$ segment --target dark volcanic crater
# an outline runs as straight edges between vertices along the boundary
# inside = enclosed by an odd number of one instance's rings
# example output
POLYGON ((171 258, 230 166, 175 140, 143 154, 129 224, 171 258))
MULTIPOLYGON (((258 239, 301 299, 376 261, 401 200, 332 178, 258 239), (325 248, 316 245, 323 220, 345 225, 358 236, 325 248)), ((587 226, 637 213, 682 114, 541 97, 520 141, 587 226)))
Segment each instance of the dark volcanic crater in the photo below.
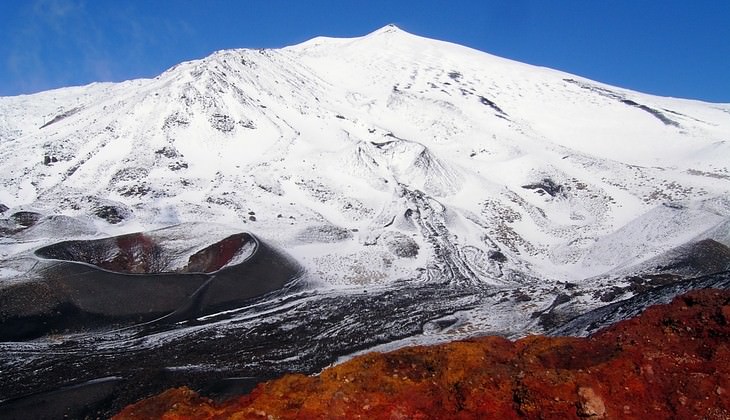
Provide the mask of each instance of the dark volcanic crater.
POLYGON ((0 290, 0 341, 12 341, 45 335, 106 327, 115 327, 153 321, 175 322, 238 306, 248 299, 279 289, 299 275, 301 269, 294 260, 248 233, 203 236, 202 242, 197 229, 183 225, 146 233, 137 233, 101 239, 65 241, 41 248, 34 253, 38 260, 32 270, 35 278, 0 290))
POLYGON ((233 234, 198 251, 191 255, 183 267, 174 267, 175 259, 181 259, 173 250, 166 249, 160 238, 142 232, 95 240, 79 240, 62 242, 38 249, 35 253, 40 258, 89 264, 110 271, 129 274, 200 273, 212 273, 230 264, 235 264, 236 260, 244 260, 252 254, 258 246, 256 238, 247 233, 233 234))

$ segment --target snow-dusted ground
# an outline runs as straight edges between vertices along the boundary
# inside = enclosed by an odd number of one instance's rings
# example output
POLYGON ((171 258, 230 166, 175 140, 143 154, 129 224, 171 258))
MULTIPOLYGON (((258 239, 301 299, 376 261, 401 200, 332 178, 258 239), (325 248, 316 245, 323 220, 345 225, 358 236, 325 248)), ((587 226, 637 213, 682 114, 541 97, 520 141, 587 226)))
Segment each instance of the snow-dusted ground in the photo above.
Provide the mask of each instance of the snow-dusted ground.
MULTIPOLYGON (((630 297, 646 285, 630 276, 655 274, 693 245, 710 238, 715 255, 721 255, 730 243, 730 105, 648 95, 599 83, 566 73, 519 63, 453 44, 419 37, 390 26, 354 39, 319 38, 279 50, 228 50, 174 67, 154 79, 89 85, 0 99, 0 204, 7 206, 0 231, 0 286, 19 281, 34 249, 61 239, 97 237, 157 228, 184 222, 214 222, 254 233, 292 254, 307 270, 306 289, 315 295, 296 305, 336 308, 347 302, 368 302, 367 295, 380 297, 362 307, 382 312, 389 293, 406 289, 425 304, 403 329, 394 317, 365 330, 381 335, 350 344, 352 350, 399 339, 392 346, 489 333, 515 336, 542 331, 613 300, 630 297), (10 215, 29 210, 45 216, 36 226, 20 230, 10 215), (567 306, 561 315, 542 317, 567 306)), ((340 319, 327 333, 331 339, 356 320, 340 319)), ((362 315, 362 323, 380 318, 362 315)))

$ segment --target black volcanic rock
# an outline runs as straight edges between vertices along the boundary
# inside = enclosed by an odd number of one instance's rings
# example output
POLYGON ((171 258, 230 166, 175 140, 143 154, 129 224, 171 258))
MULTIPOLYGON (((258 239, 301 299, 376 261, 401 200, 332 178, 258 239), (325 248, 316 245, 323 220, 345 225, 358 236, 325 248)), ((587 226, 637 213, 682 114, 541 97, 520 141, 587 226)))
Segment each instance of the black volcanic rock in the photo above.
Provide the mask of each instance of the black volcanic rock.
POLYGON ((116 224, 128 218, 129 215, 127 211, 121 207, 108 205, 103 205, 93 209, 93 214, 100 218, 105 220, 111 224, 116 224))
POLYGON ((705 239, 678 248, 673 254, 670 259, 660 266, 656 267, 658 271, 682 274, 688 273, 693 274, 708 274, 730 270, 730 247, 711 239, 705 239))
POLYGON ((549 178, 545 178, 538 182, 522 186, 522 188, 527 189, 536 190, 540 195, 547 193, 549 196, 554 197, 563 192, 563 186, 554 182, 554 181, 549 178))

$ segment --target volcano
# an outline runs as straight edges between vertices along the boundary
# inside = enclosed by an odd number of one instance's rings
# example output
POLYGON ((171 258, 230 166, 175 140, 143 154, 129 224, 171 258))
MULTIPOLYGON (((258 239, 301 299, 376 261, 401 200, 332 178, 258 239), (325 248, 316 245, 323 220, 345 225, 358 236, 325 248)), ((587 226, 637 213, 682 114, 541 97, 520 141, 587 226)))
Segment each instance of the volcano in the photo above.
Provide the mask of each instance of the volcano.
POLYGON ((492 334, 514 339, 538 332, 583 335, 696 287, 726 287, 730 258, 730 105, 660 97, 611 86, 571 74, 508 60, 466 47, 414 35, 390 25, 362 37, 346 39, 320 37, 286 48, 226 50, 175 66, 155 78, 87 85, 0 99, 0 331, 0 401, 15 404, 85 384, 104 384, 97 401, 102 414, 170 386, 185 385, 202 389, 219 379, 249 377, 252 382, 287 372, 311 373, 360 352, 442 342, 492 334), (232 281, 210 300, 196 300, 197 292, 208 280, 233 272, 232 281), (240 271, 255 242, 271 252, 266 265, 240 271), (146 282, 133 294, 129 281, 143 277, 146 282))

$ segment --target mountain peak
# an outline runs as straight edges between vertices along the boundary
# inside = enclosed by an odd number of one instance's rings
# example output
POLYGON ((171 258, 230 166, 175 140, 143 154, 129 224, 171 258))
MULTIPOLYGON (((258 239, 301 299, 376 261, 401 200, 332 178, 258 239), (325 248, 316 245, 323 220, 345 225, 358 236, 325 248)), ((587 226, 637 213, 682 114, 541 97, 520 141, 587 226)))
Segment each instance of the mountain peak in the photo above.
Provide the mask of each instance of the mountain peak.
POLYGON ((386 25, 381 28, 376 30, 369 35, 373 35, 392 34, 399 33, 408 33, 392 23, 386 25))

